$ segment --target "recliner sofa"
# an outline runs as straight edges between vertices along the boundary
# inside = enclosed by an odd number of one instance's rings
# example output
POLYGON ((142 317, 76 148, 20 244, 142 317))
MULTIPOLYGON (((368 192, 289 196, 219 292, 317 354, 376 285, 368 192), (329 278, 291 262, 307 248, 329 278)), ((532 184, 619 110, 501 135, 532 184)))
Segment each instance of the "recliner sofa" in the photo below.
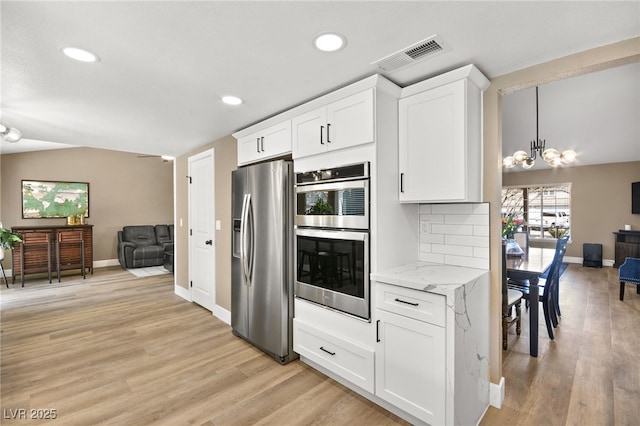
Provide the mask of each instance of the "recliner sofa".
POLYGON ((164 257, 165 251, 173 252, 173 225, 137 225, 133 226, 124 226, 122 231, 118 231, 118 258, 121 265, 124 269, 154 266, 162 266, 164 263, 164 257))

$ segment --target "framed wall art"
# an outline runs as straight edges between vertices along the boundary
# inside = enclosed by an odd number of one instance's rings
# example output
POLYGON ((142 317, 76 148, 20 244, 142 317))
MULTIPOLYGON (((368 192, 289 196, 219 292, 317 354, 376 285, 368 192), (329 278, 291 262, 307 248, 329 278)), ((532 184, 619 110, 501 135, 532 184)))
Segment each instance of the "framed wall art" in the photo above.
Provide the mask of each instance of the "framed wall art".
POLYGON ((46 181, 22 180, 22 215, 23 219, 39 218, 63 218, 75 216, 89 217, 89 183, 83 182, 68 182, 46 181))

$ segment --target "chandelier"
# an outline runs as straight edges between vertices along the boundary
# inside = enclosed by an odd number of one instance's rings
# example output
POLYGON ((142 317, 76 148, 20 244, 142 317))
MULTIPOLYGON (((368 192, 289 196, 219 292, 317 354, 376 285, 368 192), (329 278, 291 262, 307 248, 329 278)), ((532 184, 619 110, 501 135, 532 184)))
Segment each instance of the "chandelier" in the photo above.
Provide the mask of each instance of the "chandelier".
POLYGON ((8 142, 13 143, 17 142, 22 139, 22 135, 20 131, 16 128, 10 127, 0 122, 0 135, 4 141, 8 142))
POLYGON ((561 153, 556 149, 552 148, 545 149, 545 140, 539 139, 538 126, 538 88, 536 85, 536 140, 530 142, 530 154, 522 150, 515 152, 512 156, 508 156, 503 159, 503 166, 506 168, 512 168, 519 164, 525 169, 529 169, 534 166, 536 158, 539 156, 545 160, 548 164, 554 167, 573 162, 576 157, 576 152, 572 150, 566 150, 561 153))

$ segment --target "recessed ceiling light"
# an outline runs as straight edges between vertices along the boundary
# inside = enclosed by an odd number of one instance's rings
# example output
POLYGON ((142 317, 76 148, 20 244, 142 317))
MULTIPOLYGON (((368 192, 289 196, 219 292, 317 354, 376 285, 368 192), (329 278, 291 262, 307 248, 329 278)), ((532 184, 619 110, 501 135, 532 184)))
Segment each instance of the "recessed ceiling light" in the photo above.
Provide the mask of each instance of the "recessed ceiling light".
POLYGON ((340 50, 344 48, 347 44, 346 39, 343 35, 336 33, 325 32, 317 35, 314 40, 314 46, 318 49, 325 52, 332 52, 340 50))
POLYGON ((68 57, 78 61, 85 62, 96 62, 99 60, 98 56, 88 51, 79 48, 71 47, 63 47, 60 51, 68 57))
POLYGON ((243 102, 242 99, 239 98, 234 96, 224 96, 223 95, 222 100, 225 104, 232 105, 238 105, 242 103, 243 102))

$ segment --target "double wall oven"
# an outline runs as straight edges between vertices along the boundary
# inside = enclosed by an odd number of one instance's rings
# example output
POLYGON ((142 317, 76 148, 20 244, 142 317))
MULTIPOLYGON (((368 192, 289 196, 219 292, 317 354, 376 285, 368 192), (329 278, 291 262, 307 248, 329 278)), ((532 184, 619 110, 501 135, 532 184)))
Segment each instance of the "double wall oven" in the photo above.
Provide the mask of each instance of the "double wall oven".
POLYGON ((360 163, 331 169, 312 171, 296 174, 295 238, 296 244, 296 270, 295 293, 296 297, 308 300, 322 305, 366 320, 370 320, 369 249, 369 210, 370 206, 369 189, 369 163, 360 163))

